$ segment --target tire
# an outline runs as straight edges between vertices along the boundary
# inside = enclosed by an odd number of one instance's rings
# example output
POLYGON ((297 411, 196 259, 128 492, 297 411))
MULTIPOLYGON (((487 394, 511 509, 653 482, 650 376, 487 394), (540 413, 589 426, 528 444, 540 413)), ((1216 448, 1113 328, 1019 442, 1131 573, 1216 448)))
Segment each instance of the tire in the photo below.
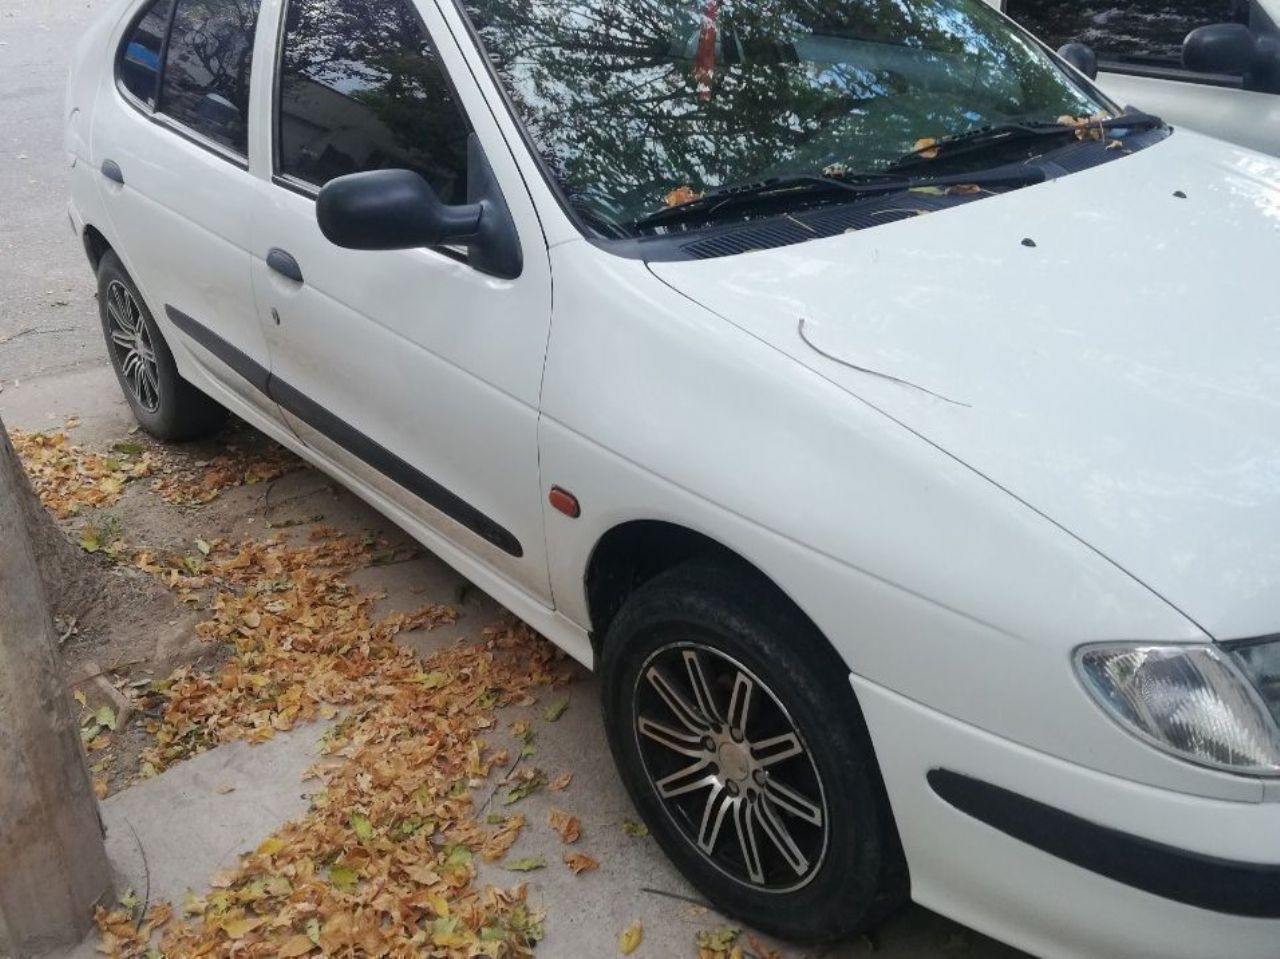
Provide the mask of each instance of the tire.
POLYGON ((144 430, 162 441, 176 441, 197 438, 215 430, 226 420, 226 410, 180 376, 167 343, 139 291, 114 252, 108 251, 102 258, 97 271, 99 311, 109 357, 123 392, 136 420, 144 430))
POLYGON ((644 584, 626 602, 608 631, 602 657, 603 709, 611 750, 630 796, 661 847, 690 882, 721 910, 779 938, 807 944, 839 939, 876 925, 908 898, 906 865, 867 730, 848 680, 848 669, 812 623, 757 571, 738 564, 693 560, 644 584), (708 691, 698 698, 690 658, 708 691), (780 822, 792 843, 770 841, 780 822), (751 685, 749 698, 735 694, 751 685))

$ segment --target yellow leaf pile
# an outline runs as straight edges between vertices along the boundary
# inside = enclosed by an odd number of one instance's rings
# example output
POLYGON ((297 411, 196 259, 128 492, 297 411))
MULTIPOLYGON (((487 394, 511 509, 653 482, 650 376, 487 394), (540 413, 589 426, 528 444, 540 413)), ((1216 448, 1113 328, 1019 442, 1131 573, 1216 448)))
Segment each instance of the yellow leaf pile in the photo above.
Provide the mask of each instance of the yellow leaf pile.
POLYGON ((153 456, 147 452, 112 455, 90 452, 70 443, 64 432, 43 433, 12 430, 10 438, 42 503, 60 520, 79 514, 83 509, 110 506, 118 501, 127 482, 153 474, 156 464, 153 456))
MULTIPOLYGON (((541 935, 541 919, 525 903, 524 889, 474 889, 475 858, 502 859, 526 822, 519 814, 484 823, 475 820, 470 791, 484 782, 500 755, 488 749, 477 733, 493 726, 496 707, 529 699, 532 690, 567 680, 562 656, 525 626, 512 623, 488 628, 478 644, 456 644, 422 660, 392 639, 403 630, 453 621, 453 611, 440 605, 372 621, 371 600, 340 578, 369 556, 365 541, 320 530, 309 544, 211 542, 194 571, 191 557, 139 555, 134 563, 183 593, 212 588, 211 617, 197 628, 204 637, 230 644, 235 654, 213 676, 181 671, 154 692, 164 706, 146 762, 156 771, 180 758, 233 739, 260 741, 317 716, 344 714, 325 738, 308 815, 271 835, 206 895, 188 900, 185 921, 166 925, 157 948, 167 956, 488 956, 498 959, 527 955, 541 935)), ((119 912, 99 915, 108 954, 146 956, 148 945, 124 936, 119 912)))
POLYGON ((192 464, 187 457, 163 456, 163 474, 153 481, 150 488, 169 504, 180 506, 199 506, 211 502, 229 488, 272 481, 303 466, 302 461, 282 447, 272 443, 263 450, 230 449, 207 460, 192 464))

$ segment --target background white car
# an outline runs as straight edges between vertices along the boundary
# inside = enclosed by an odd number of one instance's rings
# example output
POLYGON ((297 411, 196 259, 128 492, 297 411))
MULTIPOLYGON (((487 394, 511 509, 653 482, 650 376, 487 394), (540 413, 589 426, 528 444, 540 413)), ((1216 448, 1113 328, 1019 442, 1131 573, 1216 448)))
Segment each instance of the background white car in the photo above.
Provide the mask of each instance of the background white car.
POLYGON ((1071 42, 1087 45, 1096 55, 1099 87, 1119 102, 1161 115, 1168 121, 1268 153, 1280 154, 1280 0, 1131 0, 1099 2, 1066 0, 991 0, 1056 50, 1071 42), (1207 49, 1204 28, 1225 25, 1235 27, 1235 33, 1218 30, 1213 49, 1207 49))

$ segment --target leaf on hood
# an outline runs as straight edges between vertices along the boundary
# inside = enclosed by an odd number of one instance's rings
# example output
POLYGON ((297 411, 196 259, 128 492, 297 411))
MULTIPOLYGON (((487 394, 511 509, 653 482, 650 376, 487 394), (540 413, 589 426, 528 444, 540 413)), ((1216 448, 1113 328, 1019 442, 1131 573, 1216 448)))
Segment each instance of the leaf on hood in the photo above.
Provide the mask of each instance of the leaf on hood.
POLYGON ((919 138, 913 146, 912 153, 917 155, 924 159, 934 159, 940 154, 939 143, 936 138, 919 138))
POLYGON ((673 207, 685 204, 701 198, 702 194, 695 191, 689 186, 685 185, 676 188, 672 190, 665 196, 664 201, 666 207, 673 207))

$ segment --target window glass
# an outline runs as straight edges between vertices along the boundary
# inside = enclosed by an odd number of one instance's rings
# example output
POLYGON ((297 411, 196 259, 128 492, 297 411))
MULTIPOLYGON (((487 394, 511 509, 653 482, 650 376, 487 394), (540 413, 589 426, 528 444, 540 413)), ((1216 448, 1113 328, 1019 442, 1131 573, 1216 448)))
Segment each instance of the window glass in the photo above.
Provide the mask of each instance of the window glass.
POLYGON ((532 140, 576 211, 606 236, 633 236, 644 217, 686 196, 771 177, 820 175, 829 167, 862 174, 881 171, 913 151, 921 140, 946 138, 996 124, 1092 115, 1110 109, 1068 75, 1034 42, 981 0, 484 0, 464 0, 465 9, 532 140))
POLYGON ((167 56, 159 110, 211 140, 241 155, 247 155, 247 123, 253 35, 259 5, 258 0, 178 0, 167 56))
POLYGON ((154 107, 161 51, 173 0, 157 0, 138 21, 128 39, 122 52, 119 68, 120 79, 126 89, 149 107, 154 107))
POLYGON ((1088 44, 1104 59, 1176 67, 1181 65, 1182 45, 1188 33, 1199 27, 1217 23, 1249 22, 1249 0, 1131 0, 1123 3, 1056 0, 1005 0, 1006 12, 1055 48, 1073 40, 1088 44))
POLYGON ((467 141, 470 131, 418 13, 404 0, 289 0, 280 72, 278 122, 279 172, 318 186, 337 176, 381 168, 408 168, 424 176, 446 204, 465 203, 467 141))

